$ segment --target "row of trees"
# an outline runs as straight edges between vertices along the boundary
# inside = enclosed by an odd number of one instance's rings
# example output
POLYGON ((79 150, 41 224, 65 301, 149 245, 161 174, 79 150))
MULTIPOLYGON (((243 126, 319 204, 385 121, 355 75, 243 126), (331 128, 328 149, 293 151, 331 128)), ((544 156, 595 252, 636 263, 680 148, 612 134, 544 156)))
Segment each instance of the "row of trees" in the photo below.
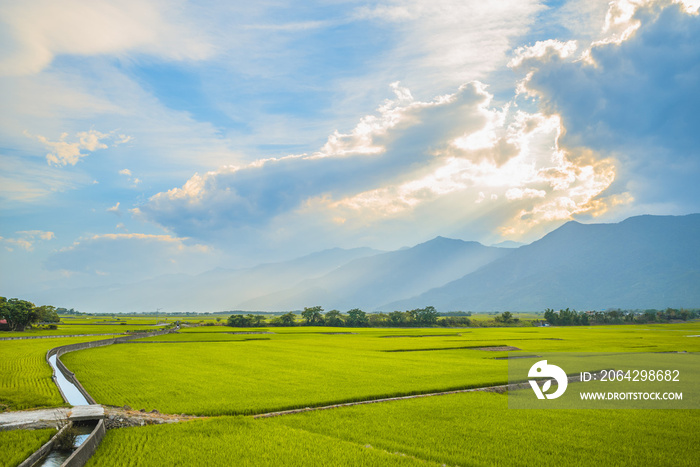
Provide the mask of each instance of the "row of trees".
MULTIPOLYGON (((376 313, 368 314, 360 309, 355 308, 343 313, 338 310, 331 310, 325 313, 321 306, 305 307, 301 314, 303 320, 302 325, 341 327, 396 327, 441 325, 446 326, 465 326, 470 324, 470 320, 463 316, 451 316, 440 319, 437 311, 431 305, 425 308, 403 311, 396 311, 389 313, 376 313)), ((274 318, 267 324, 263 315, 231 315, 226 323, 230 326, 243 327, 259 326, 265 324, 275 326, 293 326, 298 324, 294 313, 290 312, 274 318)))
POLYGON ((367 326, 376 327, 382 327, 429 326, 438 324, 438 314, 434 307, 430 306, 420 309, 409 310, 404 312, 396 311, 389 313, 376 313, 368 314, 357 308, 349 310, 345 315, 338 310, 331 310, 323 315, 323 308, 319 306, 305 308, 301 315, 304 320, 304 325, 323 325, 337 327, 347 326, 350 327, 363 327, 367 326))
POLYGON ((700 312, 696 310, 678 309, 668 308, 664 310, 627 311, 618 309, 614 310, 589 312, 579 312, 568 309, 556 311, 552 309, 546 309, 544 315, 545 320, 550 324, 562 326, 602 324, 629 324, 664 323, 675 320, 684 321, 700 317, 700 312))
POLYGON ((5 297, 0 297, 0 320, 5 320, 7 323, 7 328, 12 331, 23 331, 26 327, 36 323, 58 323, 60 320, 55 307, 46 305, 36 307, 32 302, 15 298, 8 299, 5 297))

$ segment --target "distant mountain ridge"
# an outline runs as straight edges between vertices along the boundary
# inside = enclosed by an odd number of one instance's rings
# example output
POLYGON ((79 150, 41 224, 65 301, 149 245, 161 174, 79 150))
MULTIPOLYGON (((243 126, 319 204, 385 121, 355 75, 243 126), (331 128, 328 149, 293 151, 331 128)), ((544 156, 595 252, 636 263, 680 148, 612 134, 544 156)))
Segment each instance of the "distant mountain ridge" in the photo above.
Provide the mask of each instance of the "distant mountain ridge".
POLYGON ((578 309, 629 308, 700 307, 700 213, 683 216, 643 216, 633 217, 617 224, 584 224, 569 222, 537 241, 514 250, 509 254, 462 278, 409 299, 388 303, 380 307, 385 310, 414 308, 430 304, 442 311, 455 310, 487 311, 494 310, 507 310, 518 311, 569 307, 578 309))
POLYGON ((637 216, 615 224, 582 224, 572 220, 529 245, 499 247, 441 237, 410 247, 388 252, 363 248, 326 250, 288 261, 264 264, 244 269, 216 269, 197 275, 167 275, 132 284, 117 284, 68 290, 60 289, 38 292, 27 298, 38 303, 74 308, 86 312, 106 312, 110 313, 152 311, 222 311, 226 310, 285 311, 320 305, 326 310, 360 308, 366 311, 394 311, 434 306, 440 311, 537 311, 549 308, 601 309, 618 307, 629 308, 700 307, 700 213, 683 216, 637 216))
POLYGON ((399 299, 443 285, 509 253, 507 249, 488 247, 476 242, 469 242, 441 237, 437 237, 429 241, 410 248, 356 259, 320 277, 307 280, 292 288, 244 302, 240 306, 244 309, 258 309, 273 310, 298 309, 311 303, 320 304, 328 308, 347 309, 356 307, 371 311, 387 301, 399 299))

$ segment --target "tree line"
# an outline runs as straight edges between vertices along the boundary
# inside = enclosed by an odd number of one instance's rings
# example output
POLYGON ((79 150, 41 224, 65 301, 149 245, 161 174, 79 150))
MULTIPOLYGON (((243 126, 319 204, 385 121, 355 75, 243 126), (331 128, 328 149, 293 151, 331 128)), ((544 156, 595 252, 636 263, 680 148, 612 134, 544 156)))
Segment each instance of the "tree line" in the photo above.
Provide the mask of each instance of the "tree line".
POLYGON ((266 323, 264 316, 251 314, 245 315, 238 314, 230 316, 227 321, 227 325, 237 327, 251 327, 264 325, 277 326, 294 326, 299 325, 341 327, 420 327, 441 325, 442 326, 468 326, 472 323, 467 316, 456 316, 452 315, 441 317, 433 306, 405 311, 394 311, 390 313, 373 313, 369 314, 358 308, 352 309, 344 313, 338 310, 334 309, 324 313, 324 309, 320 306, 305 307, 301 314, 302 322, 298 323, 294 312, 289 312, 273 318, 266 323))
POLYGON ((58 323, 60 320, 56 308, 48 305, 37 306, 27 300, 23 300, 16 298, 7 299, 6 297, 0 297, 0 320, 6 320, 8 329, 12 331, 22 331, 27 327, 37 323, 58 323))
POLYGON ((579 312, 567 308, 564 310, 555 311, 549 308, 545 310, 544 317, 547 322, 552 325, 565 326, 571 326, 609 324, 636 324, 659 323, 667 323, 671 321, 685 321, 700 317, 700 310, 677 309, 669 308, 665 310, 653 310, 637 311, 616 309, 604 311, 595 311, 579 312))

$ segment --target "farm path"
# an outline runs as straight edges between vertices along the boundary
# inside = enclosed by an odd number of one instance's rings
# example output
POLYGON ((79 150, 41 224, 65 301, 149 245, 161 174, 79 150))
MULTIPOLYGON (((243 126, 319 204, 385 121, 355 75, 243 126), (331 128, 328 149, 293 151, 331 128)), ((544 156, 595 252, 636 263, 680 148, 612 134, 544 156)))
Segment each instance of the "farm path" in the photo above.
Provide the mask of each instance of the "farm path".
POLYGON ((70 408, 62 407, 56 408, 25 411, 16 411, 0 413, 0 431, 18 429, 33 429, 59 426, 61 421, 70 420, 77 421, 82 420, 104 418, 105 411, 101 405, 88 405, 86 406, 75 406, 70 408))

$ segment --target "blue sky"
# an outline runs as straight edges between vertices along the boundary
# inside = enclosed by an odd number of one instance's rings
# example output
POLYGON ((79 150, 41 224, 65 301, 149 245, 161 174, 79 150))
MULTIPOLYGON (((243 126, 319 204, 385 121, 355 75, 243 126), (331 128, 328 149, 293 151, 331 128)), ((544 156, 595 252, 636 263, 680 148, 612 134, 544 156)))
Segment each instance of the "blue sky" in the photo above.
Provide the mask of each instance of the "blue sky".
POLYGON ((684 214, 700 211, 700 117, 700 19, 697 1, 585 0, 548 2, 523 0, 493 2, 438 0, 259 2, 106 0, 0 2, 0 295, 30 297, 33 290, 131 282, 169 273, 198 273, 216 267, 234 268, 299 256, 326 248, 367 246, 386 250, 419 243, 439 235, 491 244, 507 240, 529 242, 571 219, 587 222, 615 222, 636 214, 684 214))

